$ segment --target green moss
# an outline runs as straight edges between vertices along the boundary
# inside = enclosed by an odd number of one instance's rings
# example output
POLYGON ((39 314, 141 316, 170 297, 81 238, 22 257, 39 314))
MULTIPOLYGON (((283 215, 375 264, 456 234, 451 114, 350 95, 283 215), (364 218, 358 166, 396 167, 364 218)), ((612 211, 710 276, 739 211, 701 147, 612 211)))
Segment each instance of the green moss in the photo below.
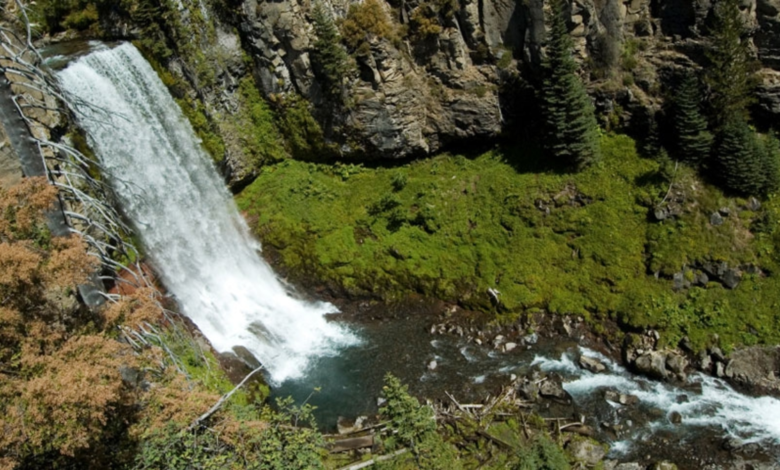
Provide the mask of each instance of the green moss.
POLYGON ((749 235, 745 228, 758 215, 732 216, 723 226, 712 227, 707 223, 712 209, 731 203, 715 189, 684 175, 686 185, 699 185, 685 211, 673 221, 650 222, 652 210, 669 188, 658 161, 640 158, 630 137, 609 135, 601 140, 605 158, 599 165, 576 174, 531 171, 541 159, 534 150, 505 149, 486 153, 473 159, 444 155, 394 168, 359 169, 351 172, 332 166, 290 161, 264 168, 258 179, 237 198, 241 209, 257 220, 256 229, 265 243, 279 249, 284 263, 297 273, 312 275, 354 293, 392 299, 414 292, 455 301, 472 308, 508 315, 541 309, 555 313, 583 315, 595 324, 602 318, 612 318, 629 329, 649 327, 663 329, 666 342, 674 343, 686 334, 697 346, 705 346, 715 332, 726 345, 778 341, 780 332, 780 285, 775 276, 747 276, 733 292, 717 285, 674 292, 670 278, 654 277, 655 270, 667 276, 692 263, 719 259, 732 263, 753 262, 768 272, 775 272, 778 236, 771 227, 780 204, 774 197, 764 204, 763 232, 749 235), (497 310, 487 293, 488 288, 499 289, 501 302, 497 310))

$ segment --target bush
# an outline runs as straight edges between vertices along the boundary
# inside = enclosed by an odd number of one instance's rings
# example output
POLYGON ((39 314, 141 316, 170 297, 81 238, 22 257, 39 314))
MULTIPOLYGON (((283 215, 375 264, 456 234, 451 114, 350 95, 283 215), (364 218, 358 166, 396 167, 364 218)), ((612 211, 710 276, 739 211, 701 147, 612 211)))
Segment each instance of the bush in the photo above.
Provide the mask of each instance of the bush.
POLYGON ((356 51, 363 55, 367 52, 368 46, 367 40, 369 35, 381 38, 393 39, 395 35, 394 29, 387 16, 379 0, 367 0, 362 3, 350 5, 349 11, 340 28, 342 36, 345 42, 351 50, 356 51))

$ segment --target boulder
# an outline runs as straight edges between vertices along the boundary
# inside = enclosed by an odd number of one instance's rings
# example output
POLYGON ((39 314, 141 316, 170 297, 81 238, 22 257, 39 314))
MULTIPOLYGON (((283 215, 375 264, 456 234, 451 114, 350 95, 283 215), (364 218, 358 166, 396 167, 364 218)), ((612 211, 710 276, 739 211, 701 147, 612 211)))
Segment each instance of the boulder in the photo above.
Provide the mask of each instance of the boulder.
POLYGON ((602 445, 589 439, 574 439, 565 447, 573 459, 588 466, 594 466, 600 462, 606 455, 606 451, 602 445))
POLYGON ((553 399, 568 403, 571 401, 570 395, 562 388, 562 381, 557 374, 550 374, 546 379, 539 384, 539 394, 544 397, 553 399))
POLYGON ((666 360, 665 364, 667 369, 672 372, 678 375, 683 380, 685 376, 685 370, 688 365, 688 360, 683 356, 677 353, 671 352, 666 356, 666 360))
POLYGON ((780 391, 780 381, 778 377, 780 373, 780 347, 772 347, 754 346, 731 353, 731 358, 723 372, 726 377, 739 384, 760 390, 780 391))
POLYGON ((668 375, 666 367, 666 357, 664 353, 656 351, 653 351, 646 353, 637 358, 634 364, 637 370, 641 373, 653 378, 662 379, 666 379, 668 375))
POLYGON ((724 219, 722 215, 718 212, 714 212, 710 217, 710 224, 713 226, 719 226, 723 224, 724 223, 724 219))
POLYGON ((580 356, 579 364, 582 368, 594 373, 601 373, 606 370, 606 366, 602 362, 597 359, 586 356, 580 356))
POLYGON ((675 411, 674 411, 669 414, 669 421, 673 424, 681 424, 682 422, 682 416, 679 412, 675 411))

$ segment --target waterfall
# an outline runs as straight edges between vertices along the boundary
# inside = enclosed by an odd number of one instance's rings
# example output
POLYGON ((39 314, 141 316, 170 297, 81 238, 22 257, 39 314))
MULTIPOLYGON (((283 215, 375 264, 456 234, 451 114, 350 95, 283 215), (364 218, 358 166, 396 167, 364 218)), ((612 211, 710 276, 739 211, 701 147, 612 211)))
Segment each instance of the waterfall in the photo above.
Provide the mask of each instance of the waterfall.
POLYGON ((260 246, 253 240, 230 195, 209 157, 200 146, 191 126, 154 71, 133 45, 126 43, 114 48, 103 48, 77 60, 57 74, 63 88, 76 105, 79 121, 106 170, 124 211, 134 224, 167 289, 175 296, 182 310, 199 328, 217 351, 225 352, 239 346, 246 348, 264 365, 274 383, 301 376, 310 357, 336 354, 339 348, 356 343, 358 338, 338 325, 328 322, 324 315, 337 311, 332 305, 322 302, 311 303, 294 298, 258 254, 260 246))

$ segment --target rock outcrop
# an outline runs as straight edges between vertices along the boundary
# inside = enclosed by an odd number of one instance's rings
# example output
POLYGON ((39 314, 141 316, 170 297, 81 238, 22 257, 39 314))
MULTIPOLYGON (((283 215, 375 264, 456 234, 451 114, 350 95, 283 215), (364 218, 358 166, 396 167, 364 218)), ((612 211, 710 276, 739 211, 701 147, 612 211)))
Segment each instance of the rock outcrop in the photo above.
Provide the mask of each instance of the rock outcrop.
MULTIPOLYGON (((198 109, 199 125, 218 135, 219 145, 211 145, 231 185, 237 188, 252 180, 267 159, 256 155, 242 136, 252 123, 251 105, 240 91, 240 84, 251 75, 268 101, 278 105, 290 98, 303 97, 328 147, 340 159, 394 159, 430 155, 450 145, 494 137, 502 131, 537 121, 535 107, 517 91, 538 83, 545 28, 546 3, 542 0, 518 2, 495 0, 450 2, 379 0, 390 33, 365 32, 359 50, 349 50, 354 67, 343 76, 343 96, 337 101, 324 92, 326 82, 314 62, 316 36, 312 14, 315 2, 308 0, 233 0, 229 2, 172 2, 174 11, 161 21, 166 47, 173 48, 173 56, 164 60, 170 73, 190 86, 176 88, 174 95, 198 109), (423 32, 420 22, 427 22, 423 32)), ((607 128, 622 127, 646 136, 654 122, 666 90, 673 88, 678 70, 706 66, 707 35, 713 1, 578 0, 571 2, 570 30, 585 81, 607 128)), ((747 24, 751 27, 754 50, 763 65, 755 115, 768 119, 780 117, 780 3, 776 0, 745 0, 741 6, 747 24)), ((366 0, 318 0, 340 26, 352 7, 364 4, 366 0)), ((144 29, 112 16, 109 37, 144 36, 144 29)), ((294 121, 284 125, 296 127, 301 123, 294 121)))

